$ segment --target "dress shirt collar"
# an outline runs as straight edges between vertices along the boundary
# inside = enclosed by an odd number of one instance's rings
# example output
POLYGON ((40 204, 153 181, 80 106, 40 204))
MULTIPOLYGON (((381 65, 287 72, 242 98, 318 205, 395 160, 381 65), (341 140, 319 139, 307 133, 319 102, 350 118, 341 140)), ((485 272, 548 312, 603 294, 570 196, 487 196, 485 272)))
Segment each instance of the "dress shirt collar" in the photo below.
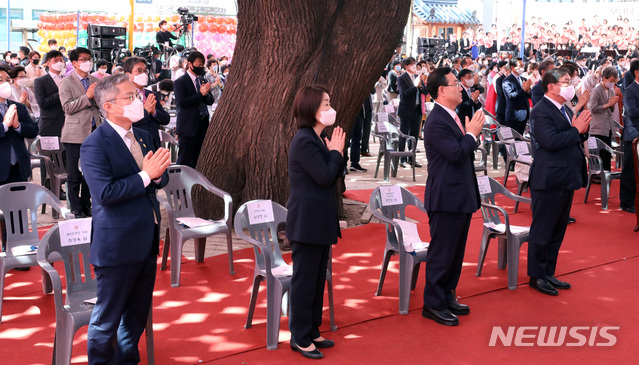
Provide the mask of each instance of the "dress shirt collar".
POLYGON ((79 79, 81 80, 85 79, 89 79, 90 82, 90 74, 86 74, 88 75, 85 77, 80 76, 77 72, 77 71, 74 70, 74 72, 79 79))
POLYGON ((130 140, 128 144, 125 138, 126 133, 130 131, 131 132, 133 133, 132 128, 131 126, 129 130, 127 130, 120 126, 112 122, 107 119, 105 119, 108 124, 114 129, 127 145, 128 147, 130 143, 130 140))
POLYGON ((551 98, 550 98, 546 95, 543 96, 553 103, 557 108, 557 109, 561 110, 561 109, 563 105, 564 104, 561 104, 557 102, 551 98))
POLYGON ((639 84, 639 81, 637 81, 636 78, 634 82, 638 84, 639 84))
POLYGON ((437 102, 435 102, 435 104, 440 106, 449 114, 454 121, 457 115, 454 110, 452 110, 448 108, 437 102))

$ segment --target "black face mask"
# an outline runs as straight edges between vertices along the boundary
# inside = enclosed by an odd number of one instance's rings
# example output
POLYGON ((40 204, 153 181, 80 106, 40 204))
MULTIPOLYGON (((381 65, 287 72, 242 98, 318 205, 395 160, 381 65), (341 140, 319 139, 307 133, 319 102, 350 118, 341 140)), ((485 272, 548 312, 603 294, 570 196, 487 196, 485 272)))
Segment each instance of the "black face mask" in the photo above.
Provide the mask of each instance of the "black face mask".
POLYGON ((198 67, 192 66, 192 68, 191 68, 194 74, 201 76, 205 75, 205 71, 204 67, 198 67))
POLYGON ((40 61, 40 59, 33 59, 32 62, 34 65, 38 65, 40 61))

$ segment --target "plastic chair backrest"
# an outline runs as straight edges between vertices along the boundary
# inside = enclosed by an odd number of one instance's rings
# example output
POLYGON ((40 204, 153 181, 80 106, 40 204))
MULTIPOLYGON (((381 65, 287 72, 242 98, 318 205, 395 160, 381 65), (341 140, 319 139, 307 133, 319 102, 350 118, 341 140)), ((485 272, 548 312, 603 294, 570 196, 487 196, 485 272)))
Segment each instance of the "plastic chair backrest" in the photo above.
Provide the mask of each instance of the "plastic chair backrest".
POLYGON ((393 140, 398 138, 397 128, 392 124, 388 122, 382 121, 376 121, 374 125, 374 133, 381 137, 380 148, 386 150, 390 150, 394 149, 393 144, 393 140), (385 127, 386 131, 380 131, 380 123, 385 127))
MULTIPOLYGON (((383 205, 380 187, 378 187, 372 192, 369 203, 371 211, 375 212, 380 211, 383 216, 391 220, 396 218, 402 220, 406 220, 405 211, 407 206, 412 205, 417 207, 423 209, 423 203, 418 198, 405 188, 401 187, 400 188, 402 195, 402 204, 387 205, 383 205)), ((386 224, 387 234, 387 240, 394 248, 398 248, 397 236, 392 224, 386 224)))
POLYGON ((287 209, 277 203, 270 200, 255 200, 244 203, 236 213, 234 222, 236 234, 241 238, 253 244, 257 268, 263 271, 267 271, 267 264, 264 259, 266 252, 270 258, 270 268, 272 268, 286 264, 282 257, 277 237, 277 228, 279 224, 286 221, 287 209), (274 220, 269 222, 250 224, 248 208, 248 203, 256 203, 271 204, 272 207, 274 220), (248 230, 250 237, 246 235, 245 230, 248 230))
POLYGON ((68 304, 75 293, 97 292, 97 282, 95 278, 92 274, 90 260, 90 243, 86 243, 67 246, 62 246, 60 240, 59 227, 56 223, 43 237, 42 242, 46 242, 46 248, 44 252, 38 252, 38 260, 46 260, 52 255, 59 254, 62 258, 66 283, 66 303, 68 304))
POLYGON ((160 131, 160 139, 162 143, 168 143, 172 145, 177 146, 178 144, 177 140, 173 136, 168 133, 164 131, 160 131))
MULTIPOLYGON (((500 194, 507 196, 506 191, 510 192, 501 184, 494 179, 486 176, 478 177, 478 179, 488 179, 490 183, 490 191, 480 195, 481 201, 488 204, 496 205, 495 200, 495 195, 500 194)), ((486 223, 503 224, 498 214, 495 210, 491 209, 485 209, 483 206, 481 210, 484 222, 486 223)))
POLYGON ((611 147, 601 140, 598 138, 592 136, 588 138, 593 138, 596 143, 596 148, 591 148, 591 140, 587 141, 588 145, 589 152, 592 156, 592 154, 599 156, 600 150, 604 150, 610 153, 611 154, 615 154, 615 152, 611 147))
POLYGON ((38 245, 40 241, 38 233, 37 218, 37 212, 39 207, 43 204, 49 205, 54 209, 61 213, 61 204, 57 198, 48 190, 37 184, 25 182, 19 182, 0 186, 0 211, 4 213, 7 237, 6 257, 13 257, 11 248, 23 245, 38 245))
POLYGON ((173 211, 176 218, 187 216, 195 216, 192 201, 192 190, 193 186, 198 184, 203 185, 203 179, 205 179, 198 171, 188 166, 177 165, 175 166, 169 166, 168 171, 169 177, 169 181, 163 189, 166 193, 167 199, 173 211))
POLYGON ((56 150, 45 150, 41 149, 41 137, 38 135, 31 145, 30 150, 33 156, 39 156, 45 157, 46 171, 49 176, 66 174, 66 160, 63 155, 64 151, 64 145, 60 141, 58 136, 58 142, 59 148, 56 150))
POLYGON ((523 136, 513 129, 509 127, 505 126, 501 126, 497 131, 497 135, 500 140, 506 142, 511 143, 517 140, 522 141, 524 140, 523 136))
POLYGON ((516 142, 510 144, 508 147, 508 154, 516 159, 518 159, 522 156, 531 156, 532 148, 530 144, 530 143, 523 141, 514 141, 516 142))

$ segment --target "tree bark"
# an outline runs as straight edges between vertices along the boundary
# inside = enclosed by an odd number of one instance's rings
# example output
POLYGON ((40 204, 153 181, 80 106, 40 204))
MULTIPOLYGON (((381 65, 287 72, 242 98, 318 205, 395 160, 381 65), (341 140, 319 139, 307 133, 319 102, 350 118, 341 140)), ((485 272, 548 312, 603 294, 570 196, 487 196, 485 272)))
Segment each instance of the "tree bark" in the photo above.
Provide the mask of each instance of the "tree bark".
MULTIPOLYGON (((359 111, 402 38, 403 31, 409 12, 411 0, 342 0, 338 11, 339 0, 238 0, 238 20, 236 49, 227 83, 208 130, 197 167, 214 185, 231 194, 235 211, 242 203, 255 199, 271 199, 285 206, 289 195, 288 168, 289 144, 297 129, 291 111, 296 92, 302 87, 313 83, 317 73, 317 82, 329 88, 332 106, 337 112, 337 124, 349 132, 359 111), (334 28, 328 30, 336 13, 334 28), (322 58, 323 46, 327 36, 326 49, 322 58)), ((207 218, 219 218, 223 207, 219 199, 198 189, 194 199, 198 213, 207 218)))

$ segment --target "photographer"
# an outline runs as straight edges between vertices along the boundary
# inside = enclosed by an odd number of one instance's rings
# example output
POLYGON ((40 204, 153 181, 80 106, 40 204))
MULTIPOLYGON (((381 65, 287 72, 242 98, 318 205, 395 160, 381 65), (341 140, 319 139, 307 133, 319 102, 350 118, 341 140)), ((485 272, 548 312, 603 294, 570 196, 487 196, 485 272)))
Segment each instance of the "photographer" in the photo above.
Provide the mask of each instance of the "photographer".
POLYGON ((168 30, 168 24, 166 20, 161 20, 159 23, 160 30, 156 34, 156 41, 158 44, 160 49, 166 52, 171 52, 173 45, 172 41, 173 39, 177 40, 178 38, 168 30))

